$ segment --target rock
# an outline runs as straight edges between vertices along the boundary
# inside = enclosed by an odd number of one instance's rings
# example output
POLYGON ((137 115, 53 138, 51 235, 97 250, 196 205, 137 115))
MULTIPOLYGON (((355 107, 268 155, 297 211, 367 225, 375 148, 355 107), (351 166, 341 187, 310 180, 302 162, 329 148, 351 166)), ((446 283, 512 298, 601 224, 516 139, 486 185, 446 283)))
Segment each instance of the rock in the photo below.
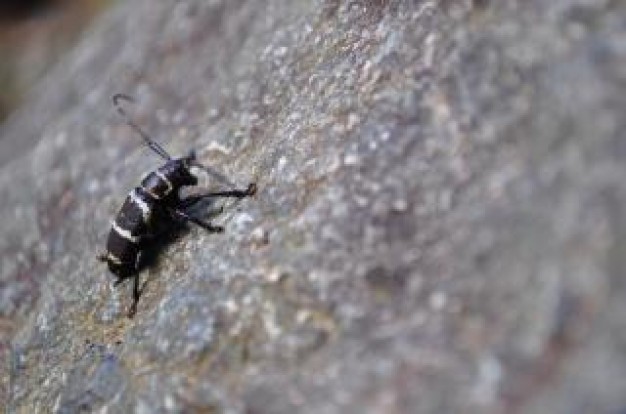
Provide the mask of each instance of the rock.
POLYGON ((623 84, 626 80, 626 10, 620 2, 559 0, 550 2, 390 0, 371 1, 151 1, 117 2, 45 79, 30 100, 2 129, 3 151, 19 140, 39 140, 28 153, 7 158, 0 175, 1 351, 9 363, 2 377, 9 412, 195 412, 270 413, 314 412, 615 413, 626 408, 625 309, 626 193, 623 84), (135 96, 134 118, 173 154, 184 154, 191 148, 220 175, 202 175, 201 187, 259 185, 255 198, 224 202, 224 212, 212 219, 227 229, 223 235, 190 228, 159 249, 155 262, 141 273, 143 292, 135 319, 124 318, 130 302, 130 283, 113 289, 111 277, 95 257, 103 248, 110 219, 143 172, 156 168, 160 162, 115 115, 109 98, 118 91, 135 96))

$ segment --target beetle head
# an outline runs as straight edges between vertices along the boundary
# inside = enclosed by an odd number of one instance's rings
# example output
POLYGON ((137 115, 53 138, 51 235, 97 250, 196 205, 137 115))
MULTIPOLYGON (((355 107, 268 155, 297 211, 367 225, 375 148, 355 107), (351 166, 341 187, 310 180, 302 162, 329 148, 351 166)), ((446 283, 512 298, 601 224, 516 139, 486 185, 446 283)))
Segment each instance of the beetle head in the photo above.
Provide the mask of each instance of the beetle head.
POLYGON ((191 172, 190 168, 192 164, 193 160, 190 155, 185 157, 173 160, 169 162, 171 166, 168 170, 168 179, 170 179, 173 185, 177 187, 197 185, 198 181, 197 177, 193 174, 191 172))

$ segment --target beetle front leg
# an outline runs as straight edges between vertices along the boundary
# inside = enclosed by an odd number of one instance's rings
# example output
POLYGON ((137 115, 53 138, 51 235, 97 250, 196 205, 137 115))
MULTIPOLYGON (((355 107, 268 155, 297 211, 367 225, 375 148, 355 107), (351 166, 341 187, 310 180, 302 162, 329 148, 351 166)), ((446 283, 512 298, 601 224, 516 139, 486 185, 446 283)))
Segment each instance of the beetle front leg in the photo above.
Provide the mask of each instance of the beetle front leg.
POLYGON ((238 190, 240 189, 206 193, 207 194, 192 195, 180 201, 180 208, 185 209, 192 206, 198 202, 206 198, 221 197, 228 197, 239 198, 248 197, 253 195, 257 192, 257 187, 255 183, 251 183, 245 190, 238 190))
POLYGON ((179 209, 172 208, 168 210, 172 213, 171 214, 187 222, 191 222, 201 227, 210 232, 217 232, 219 233, 224 231, 224 228, 220 226, 214 226, 195 217, 194 217, 179 209))

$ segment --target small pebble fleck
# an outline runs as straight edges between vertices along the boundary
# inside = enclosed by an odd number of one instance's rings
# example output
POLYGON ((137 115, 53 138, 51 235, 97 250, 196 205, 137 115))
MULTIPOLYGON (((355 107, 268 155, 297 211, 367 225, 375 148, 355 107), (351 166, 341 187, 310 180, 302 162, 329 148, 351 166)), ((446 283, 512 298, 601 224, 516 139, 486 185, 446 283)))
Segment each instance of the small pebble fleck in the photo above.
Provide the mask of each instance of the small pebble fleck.
POLYGON ((438 311, 442 310, 445 307, 447 299, 445 292, 439 291, 435 292, 434 292, 430 295, 429 302, 431 309, 438 311))
POLYGON ((354 154, 346 154, 344 157, 344 164, 348 166, 352 166, 358 164, 358 157, 354 154))
POLYGON ((408 203, 406 199, 398 198, 400 199, 395 199, 392 204, 393 211, 398 212, 406 212, 408 208, 408 203))
POLYGON ((255 248, 260 248, 269 244, 270 239, 269 238, 269 232, 262 227, 256 227, 252 232, 250 237, 251 245, 255 248))

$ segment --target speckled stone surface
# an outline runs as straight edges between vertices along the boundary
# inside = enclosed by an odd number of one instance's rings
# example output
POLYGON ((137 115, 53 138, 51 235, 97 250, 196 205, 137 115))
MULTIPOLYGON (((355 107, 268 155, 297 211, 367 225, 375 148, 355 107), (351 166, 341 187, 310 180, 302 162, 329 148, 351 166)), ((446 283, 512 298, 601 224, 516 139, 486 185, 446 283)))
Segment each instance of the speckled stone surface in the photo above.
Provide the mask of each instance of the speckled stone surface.
MULTIPOLYGON (((623 2, 607 0, 504 1, 386 0, 339 1, 139 0, 119 3, 96 23, 83 40, 46 78, 28 103, 0 130, 3 159, 0 175, 0 338, 2 395, 9 412, 269 413, 620 413, 626 410, 626 72, 626 8, 623 2), (94 257, 103 249, 109 223, 127 192, 159 162, 115 116, 109 97, 119 91, 135 96, 134 117, 174 155, 196 148, 200 159, 240 187, 254 180, 260 188, 256 197, 228 203, 214 221, 227 227, 223 235, 190 228, 159 250, 156 262, 140 274, 145 285, 135 319, 125 318, 132 286, 112 287, 112 278, 94 257), (35 142, 27 152, 7 153, 20 140, 35 142)), ((226 184, 203 173, 201 187, 218 188, 226 184)))

